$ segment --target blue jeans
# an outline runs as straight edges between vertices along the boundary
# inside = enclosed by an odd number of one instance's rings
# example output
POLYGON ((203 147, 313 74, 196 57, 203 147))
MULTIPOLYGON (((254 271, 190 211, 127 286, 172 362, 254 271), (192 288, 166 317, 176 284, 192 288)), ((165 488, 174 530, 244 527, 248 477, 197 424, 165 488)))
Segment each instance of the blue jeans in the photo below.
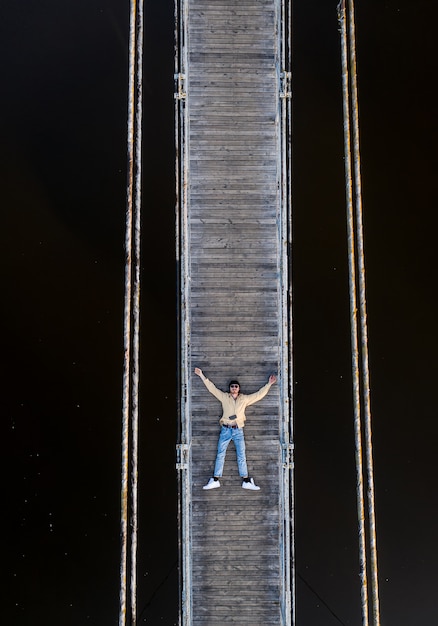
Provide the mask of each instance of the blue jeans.
POLYGON ((248 476, 248 472, 247 467, 245 451, 245 444, 243 428, 228 428, 222 425, 219 437, 214 473, 214 477, 222 477, 226 452, 226 451, 231 440, 233 440, 236 449, 238 468, 240 476, 244 477, 248 476))

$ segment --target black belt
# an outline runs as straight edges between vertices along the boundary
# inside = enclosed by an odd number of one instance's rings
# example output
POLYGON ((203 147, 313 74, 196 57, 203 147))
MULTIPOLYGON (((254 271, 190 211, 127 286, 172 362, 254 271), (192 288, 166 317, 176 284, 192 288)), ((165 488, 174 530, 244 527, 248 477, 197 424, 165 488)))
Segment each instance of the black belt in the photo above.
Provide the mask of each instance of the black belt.
POLYGON ((235 424, 236 425, 224 424, 223 425, 224 427, 229 428, 235 429, 239 427, 235 424))

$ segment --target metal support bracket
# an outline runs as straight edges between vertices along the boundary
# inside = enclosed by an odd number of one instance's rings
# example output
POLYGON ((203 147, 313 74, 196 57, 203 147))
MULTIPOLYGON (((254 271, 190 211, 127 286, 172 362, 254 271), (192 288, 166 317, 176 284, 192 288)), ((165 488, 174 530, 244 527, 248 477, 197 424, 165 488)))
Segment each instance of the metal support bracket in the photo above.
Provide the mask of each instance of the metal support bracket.
POLYGON ((281 83, 280 88, 280 98, 292 98, 291 83, 291 79, 292 75, 291 72, 282 71, 280 74, 281 83))
POLYGON ((174 98, 180 100, 184 100, 186 99, 186 95, 185 84, 186 75, 182 73, 178 73, 174 75, 175 83, 175 89, 174 98))
POLYGON ((187 444, 177 444, 176 449, 177 455, 176 470, 188 470, 189 453, 189 449, 191 447, 187 444))
POLYGON ((283 464, 283 468, 286 469, 292 469, 294 466, 294 456, 293 452, 294 450, 294 446, 293 442, 288 444, 282 444, 283 464))

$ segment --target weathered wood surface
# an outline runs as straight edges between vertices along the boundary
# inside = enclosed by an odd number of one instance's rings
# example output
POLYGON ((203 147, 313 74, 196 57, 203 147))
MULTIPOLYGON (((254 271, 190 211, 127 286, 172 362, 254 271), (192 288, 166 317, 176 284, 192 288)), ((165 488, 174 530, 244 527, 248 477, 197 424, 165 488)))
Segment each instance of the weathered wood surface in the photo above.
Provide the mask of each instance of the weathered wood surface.
MULTIPOLYGON (((221 388, 226 389, 231 377, 241 380, 242 392, 254 392, 265 383, 270 373, 278 372, 280 315, 279 240, 279 200, 278 75, 275 2, 270 0, 188 0, 187 137, 189 169, 188 207, 190 328, 189 360, 191 371, 197 365, 221 388)), ((246 443, 249 471, 261 488, 259 492, 243 491, 238 473, 234 445, 229 445, 221 489, 209 491, 201 490, 212 474, 219 429, 220 404, 206 389, 200 379, 194 377, 191 384, 192 458, 191 529, 192 553, 192 619, 195 626, 223 626, 230 623, 252 626, 281 625, 280 602, 281 453, 279 439, 278 386, 274 386, 264 400, 247 409, 246 443)))

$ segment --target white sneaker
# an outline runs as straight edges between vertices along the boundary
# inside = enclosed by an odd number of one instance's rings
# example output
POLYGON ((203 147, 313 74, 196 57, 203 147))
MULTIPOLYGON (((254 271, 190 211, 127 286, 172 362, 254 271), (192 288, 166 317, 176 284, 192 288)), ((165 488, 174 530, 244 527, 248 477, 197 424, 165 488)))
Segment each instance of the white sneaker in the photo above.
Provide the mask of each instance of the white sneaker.
POLYGON ((253 478, 251 478, 249 482, 242 481, 242 487, 243 489, 256 490, 260 490, 260 487, 256 485, 255 484, 253 478))
POLYGON ((204 486, 203 487, 204 490, 208 490, 218 488, 220 487, 220 481, 218 480, 215 481, 214 478, 210 478, 208 483, 204 486))

